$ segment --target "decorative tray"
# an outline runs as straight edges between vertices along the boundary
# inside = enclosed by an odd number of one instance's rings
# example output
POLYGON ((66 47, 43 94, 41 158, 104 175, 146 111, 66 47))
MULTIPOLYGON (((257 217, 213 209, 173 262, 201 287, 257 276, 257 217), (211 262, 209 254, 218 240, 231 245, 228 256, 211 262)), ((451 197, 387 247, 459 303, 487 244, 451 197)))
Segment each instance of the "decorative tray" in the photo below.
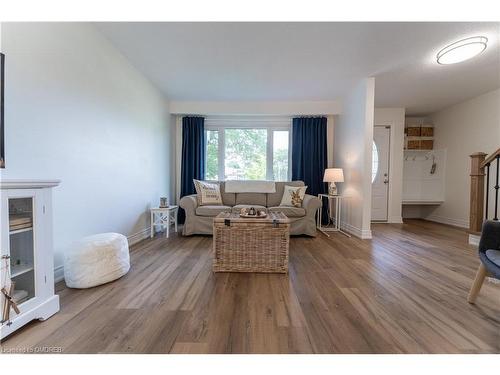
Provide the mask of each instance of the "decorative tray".
POLYGON ((240 217, 247 218, 263 218, 267 217, 267 213, 264 211, 256 211, 256 214, 249 214, 248 210, 246 209, 242 209, 240 212, 240 217))

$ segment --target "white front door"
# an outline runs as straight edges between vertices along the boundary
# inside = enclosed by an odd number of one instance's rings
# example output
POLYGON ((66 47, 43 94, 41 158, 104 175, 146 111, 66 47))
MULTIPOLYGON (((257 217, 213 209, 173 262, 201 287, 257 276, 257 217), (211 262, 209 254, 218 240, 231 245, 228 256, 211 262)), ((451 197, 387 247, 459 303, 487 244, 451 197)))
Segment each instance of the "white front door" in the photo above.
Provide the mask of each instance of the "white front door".
POLYGON ((388 205, 389 179, 389 161, 390 139, 390 126, 375 126, 374 129, 373 154, 372 163, 372 221, 388 221, 388 205))

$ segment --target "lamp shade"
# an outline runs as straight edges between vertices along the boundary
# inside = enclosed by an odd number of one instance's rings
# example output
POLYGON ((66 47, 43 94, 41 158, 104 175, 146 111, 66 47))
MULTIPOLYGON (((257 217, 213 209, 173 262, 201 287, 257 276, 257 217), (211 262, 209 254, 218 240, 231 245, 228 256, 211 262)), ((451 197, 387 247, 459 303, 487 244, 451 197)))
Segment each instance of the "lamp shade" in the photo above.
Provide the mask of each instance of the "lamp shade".
POLYGON ((343 168, 329 168, 325 170, 324 175, 323 182, 344 182, 343 168))

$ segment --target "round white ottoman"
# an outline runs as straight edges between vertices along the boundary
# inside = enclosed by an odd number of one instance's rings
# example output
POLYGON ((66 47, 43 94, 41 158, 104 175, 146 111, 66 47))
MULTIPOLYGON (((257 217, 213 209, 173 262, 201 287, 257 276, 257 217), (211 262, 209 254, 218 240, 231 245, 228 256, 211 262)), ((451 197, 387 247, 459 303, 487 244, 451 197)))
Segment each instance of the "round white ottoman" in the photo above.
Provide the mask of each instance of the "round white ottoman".
POLYGON ((71 288, 88 288, 103 284, 117 279, 126 274, 130 268, 129 251, 127 238, 123 235, 118 233, 104 233, 86 237, 74 243, 65 255, 64 264, 64 274, 66 285, 71 288))

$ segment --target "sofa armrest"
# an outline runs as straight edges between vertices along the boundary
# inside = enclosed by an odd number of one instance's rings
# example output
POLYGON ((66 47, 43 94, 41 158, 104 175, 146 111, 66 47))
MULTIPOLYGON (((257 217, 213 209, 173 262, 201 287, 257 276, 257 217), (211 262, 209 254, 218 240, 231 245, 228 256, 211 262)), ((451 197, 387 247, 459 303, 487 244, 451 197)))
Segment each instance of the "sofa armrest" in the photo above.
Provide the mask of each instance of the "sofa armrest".
POLYGON ((179 203, 180 207, 184 209, 186 212, 186 216, 191 215, 195 215, 196 209, 198 206, 198 202, 196 193, 195 195, 191 195, 185 196, 181 198, 179 203))
POLYGON ((494 221, 490 220, 484 222, 482 229, 482 233, 481 238, 479 244, 479 252, 485 252, 490 249, 495 250, 500 250, 500 221, 494 221))
POLYGON ((306 216, 310 217, 314 217, 318 209, 320 208, 321 204, 321 200, 318 198, 312 195, 307 194, 304 196, 303 203, 303 207, 306 211, 306 216))

